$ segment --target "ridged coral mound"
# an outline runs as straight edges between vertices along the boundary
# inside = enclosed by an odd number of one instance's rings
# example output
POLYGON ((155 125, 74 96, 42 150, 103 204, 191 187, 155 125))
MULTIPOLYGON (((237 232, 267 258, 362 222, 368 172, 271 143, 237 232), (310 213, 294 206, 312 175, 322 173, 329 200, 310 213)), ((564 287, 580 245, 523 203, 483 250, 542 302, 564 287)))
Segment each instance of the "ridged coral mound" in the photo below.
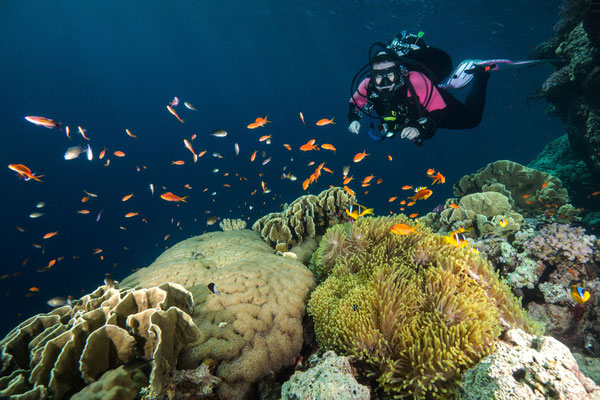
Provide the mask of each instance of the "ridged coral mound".
POLYGON ((0 375, 0 395, 32 400, 50 398, 57 400, 86 397, 75 393, 100 381, 105 372, 112 371, 113 379, 103 382, 102 386, 104 391, 124 400, 135 398, 142 384, 148 382, 148 378, 140 371, 117 369, 136 360, 150 370, 149 383, 155 391, 160 392, 168 379, 168 375, 177 363, 180 351, 187 345, 197 339, 199 332, 189 315, 193 309, 193 300, 191 294, 178 284, 165 283, 157 287, 142 289, 118 289, 104 286, 74 302, 72 306, 64 306, 49 313, 33 316, 15 328, 0 343, 1 364, 0 375))
POLYGON ((266 242, 278 251, 283 252, 289 251, 294 246, 300 243, 308 237, 313 238, 324 233, 327 228, 340 222, 345 219, 344 211, 356 201, 355 197, 347 194, 343 188, 334 187, 323 191, 318 195, 308 195, 302 196, 292 202, 289 206, 285 205, 283 211, 265 215, 253 224, 252 229, 260 234, 266 242))
POLYGON ((324 281, 313 292, 309 301, 309 314, 313 316, 317 338, 322 346, 353 357, 363 363, 368 375, 389 395, 419 399, 451 397, 454 385, 464 371, 494 350, 495 341, 504 329, 517 328, 536 333, 542 331, 540 326, 528 318, 519 301, 485 261, 467 249, 444 244, 443 238, 424 227, 418 227, 420 234, 401 236, 390 233, 391 226, 401 223, 415 225, 414 221, 401 214, 389 217, 363 218, 351 224, 336 225, 327 231, 311 261, 311 266, 324 281))
POLYGON ((302 321, 309 292, 314 286, 314 279, 310 271, 298 261, 291 258, 279 256, 255 232, 245 229, 224 232, 212 232, 182 241, 163 253, 153 264, 134 273, 122 281, 121 286, 152 286, 165 281, 179 283, 194 295, 194 322, 200 330, 200 338, 179 358, 178 369, 197 369, 204 361, 211 360, 217 364, 214 375, 222 380, 218 390, 219 397, 234 400, 249 398, 253 384, 293 363, 294 357, 302 348, 303 338, 302 321), (214 283, 218 294, 211 292, 208 287, 208 283, 214 283))

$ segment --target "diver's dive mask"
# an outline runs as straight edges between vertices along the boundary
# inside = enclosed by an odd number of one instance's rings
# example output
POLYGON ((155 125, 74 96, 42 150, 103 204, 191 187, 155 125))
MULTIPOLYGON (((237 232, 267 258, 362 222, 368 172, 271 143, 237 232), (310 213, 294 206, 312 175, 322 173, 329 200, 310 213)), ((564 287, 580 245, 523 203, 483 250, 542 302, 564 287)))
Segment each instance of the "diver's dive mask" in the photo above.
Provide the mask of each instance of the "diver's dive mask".
POLYGON ((404 85, 403 76, 408 74, 408 72, 404 66, 400 65, 394 65, 384 69, 371 70, 371 78, 373 83, 378 90, 384 89, 393 90, 404 85))

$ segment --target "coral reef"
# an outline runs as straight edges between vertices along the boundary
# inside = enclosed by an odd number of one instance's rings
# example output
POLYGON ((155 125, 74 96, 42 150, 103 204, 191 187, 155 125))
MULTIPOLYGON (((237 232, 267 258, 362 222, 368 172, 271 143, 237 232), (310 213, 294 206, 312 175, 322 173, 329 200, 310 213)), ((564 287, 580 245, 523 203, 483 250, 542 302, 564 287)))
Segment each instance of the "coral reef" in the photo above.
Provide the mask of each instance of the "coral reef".
POLYGON ((489 164, 475 173, 463 177, 454 187, 454 194, 461 197, 473 193, 493 191, 501 193, 508 198, 510 204, 520 210, 529 211, 539 209, 544 205, 555 204, 559 207, 568 203, 568 195, 559 179, 544 172, 536 170, 508 160, 500 160, 489 164))
POLYGON ((449 199, 439 212, 430 212, 419 220, 438 233, 444 235, 454 231, 462 227, 466 229, 465 236, 473 238, 477 238, 483 235, 494 235, 506 237, 519 231, 525 223, 523 216, 514 210, 509 197, 501 193, 493 191, 468 194, 459 199, 449 199), (499 223, 502 218, 506 221, 505 227, 499 223), (457 204, 457 208, 450 207, 450 204, 457 204))
POLYGON ((460 385, 458 400, 474 400, 483 399, 498 400, 521 399, 565 399, 590 400, 600 398, 600 390, 591 379, 584 376, 578 368, 577 363, 567 347, 552 337, 535 337, 516 329, 507 331, 502 341, 498 342, 495 351, 480 362, 473 368, 465 372, 460 385))
POLYGON ((568 195, 559 179, 547 173, 530 168, 511 161, 501 160, 489 164, 475 173, 463 177, 454 187, 454 194, 460 197, 450 199, 420 219, 421 223, 426 225, 438 233, 444 235, 462 228, 463 235, 472 239, 497 236, 512 240, 517 234, 529 225, 524 217, 531 217, 542 214, 545 220, 570 221, 578 220, 579 210, 567 203, 568 195))
POLYGON ((107 390, 122 394, 134 392, 134 398, 142 380, 137 372, 121 370, 108 375, 104 374, 136 359, 145 360, 151 372, 149 378, 153 390, 160 391, 170 370, 176 366, 181 349, 198 338, 199 332, 188 314, 192 311, 193 300, 190 293, 178 284, 165 283, 157 287, 142 289, 118 289, 102 285, 96 291, 73 302, 72 306, 64 306, 49 313, 33 316, 11 331, 0 343, 2 362, 0 395, 28 394, 29 398, 44 398, 46 393, 55 399, 68 399, 83 389, 90 393, 97 392, 99 387, 106 391, 108 385, 133 384, 129 387, 117 387, 107 390), (102 383, 88 389, 83 387, 102 379, 102 383))
POLYGON ((354 377, 353 369, 347 357, 339 356, 332 351, 327 351, 320 357, 315 354, 308 361, 308 370, 304 372, 298 371, 292 376, 290 380, 284 383, 281 392, 281 400, 310 399, 333 400, 366 400, 370 399, 370 390, 365 386, 359 384, 354 377))
MULTIPOLYGON (((589 195, 594 187, 593 179, 588 167, 583 161, 572 149, 568 140, 567 135, 563 135, 547 144, 535 160, 529 163, 528 167, 543 171, 559 178, 568 191, 570 202, 580 208, 585 208, 586 212, 593 210, 600 210, 600 202, 589 195)), ((569 222, 565 219, 561 220, 556 217, 555 221, 560 222, 569 222)), ((553 212, 558 217, 560 217, 559 213, 553 212)), ((597 227, 600 228, 600 222, 597 227)))
POLYGON ((228 397, 232 400, 243 399, 249 396, 255 383, 291 364, 302 346, 303 338, 302 322, 305 312, 305 304, 309 293, 314 286, 314 278, 308 269, 297 260, 277 255, 255 232, 245 229, 225 232, 213 232, 191 238, 177 244, 158 257, 153 264, 134 273, 122 281, 121 285, 148 287, 164 281, 180 283, 194 295, 194 308, 193 319, 200 332, 200 338, 181 355, 177 368, 193 371, 209 358, 217 364, 213 375, 222 380, 216 392, 220 398, 228 397), (208 283, 214 284, 215 291, 208 290, 208 283))
POLYGON ((215 364, 209 361, 204 363, 199 367, 192 370, 177 370, 173 371, 170 377, 170 383, 165 387, 161 393, 156 393, 150 386, 142 388, 140 392, 141 400, 181 400, 192 399, 196 400, 205 399, 215 399, 214 390, 216 386, 220 383, 220 379, 212 375, 215 364))
POLYGON ((553 266, 565 270, 576 265, 583 266, 588 263, 593 262, 593 253, 598 241, 594 235, 585 235, 585 229, 565 224, 560 224, 554 223, 545 226, 534 236, 525 242, 523 246, 528 253, 535 258, 553 266))
POLYGON ((141 388, 148 383, 147 375, 143 372, 143 368, 129 365, 127 366, 119 366, 118 368, 107 371, 96 381, 88 385, 82 390, 71 397, 71 400, 132 400, 136 399, 141 388))
POLYGON ((224 231, 228 231, 242 229, 246 228, 247 222, 241 219, 235 219, 223 218, 219 224, 220 228, 224 231))
POLYGON ((600 87, 600 12, 596 1, 586 0, 564 0, 561 10, 562 21, 555 27, 556 36, 535 48, 529 56, 533 58, 561 59, 565 62, 557 66, 558 70, 551 75, 533 97, 545 97, 552 105, 552 113, 558 115, 565 124, 570 144, 573 149, 586 164, 596 180, 600 175, 600 87))
POLYGON ((528 310, 532 316, 545 322, 549 334, 560 340, 574 350, 600 356, 600 343, 594 339, 600 332, 598 325, 598 300, 593 298, 584 305, 578 305, 570 295, 572 285, 578 285, 593 293, 600 288, 596 280, 599 275, 597 260, 600 254, 600 250, 597 238, 593 235, 586 235, 583 228, 570 225, 553 223, 539 226, 536 231, 522 232, 527 236, 520 244, 515 241, 511 244, 498 238, 486 239, 479 242, 490 260, 501 272, 517 293, 525 295, 528 310))
POLYGON ((536 333, 541 332, 541 326, 529 319, 520 304, 487 262, 469 250, 447 244, 442 237, 420 225, 418 234, 400 236, 390 233, 390 227, 400 223, 413 225, 414 221, 400 215, 390 217, 362 218, 351 224, 329 228, 310 264, 324 281, 313 292, 309 301, 309 314, 313 316, 317 338, 320 346, 354 357, 385 392, 391 395, 419 399, 432 397, 448 398, 462 372, 493 351, 495 341, 504 329, 519 328, 536 333))
POLYGON ((283 211, 278 213, 271 213, 259 219, 253 224, 252 229, 260 234, 266 242, 280 252, 285 252, 302 241, 306 237, 313 237, 323 234, 328 227, 345 220, 344 212, 351 204, 355 203, 355 197, 347 194, 343 188, 334 187, 326 190, 317 195, 305 195, 292 202, 289 206, 285 205, 283 211))

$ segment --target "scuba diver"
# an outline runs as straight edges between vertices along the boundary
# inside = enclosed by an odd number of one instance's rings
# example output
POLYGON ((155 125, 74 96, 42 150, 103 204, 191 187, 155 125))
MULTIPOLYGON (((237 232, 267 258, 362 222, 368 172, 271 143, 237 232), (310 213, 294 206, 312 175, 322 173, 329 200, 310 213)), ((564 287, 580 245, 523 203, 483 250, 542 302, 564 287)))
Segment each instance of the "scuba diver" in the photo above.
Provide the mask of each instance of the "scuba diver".
MULTIPOLYGON (((422 31, 417 35, 407 35, 405 31, 396 36, 387 47, 379 42, 374 44, 369 51, 369 62, 355 77, 352 87, 360 75, 365 76, 369 71, 362 71, 370 67, 370 76, 363 79, 356 90, 351 96, 348 115, 350 132, 358 134, 360 127, 360 118, 365 115, 371 117, 369 135, 373 140, 381 141, 399 134, 401 138, 413 140, 415 144, 421 146, 424 140, 432 138, 438 128, 457 129, 467 129, 476 127, 481 121, 485 104, 486 90, 490 70, 496 65, 479 65, 474 62, 463 63, 454 75, 455 81, 460 71, 463 86, 472 81, 472 86, 463 105, 442 86, 440 81, 452 71, 452 62, 450 56, 442 50, 427 46, 422 38, 422 31), (382 120, 375 132, 373 128, 373 117, 382 120), (383 48, 371 57, 372 49, 377 45, 383 48), (377 117, 372 114, 372 110, 376 111, 377 117)), ((457 87, 450 84, 445 87, 457 87)))
POLYGON ((404 31, 394 37, 387 46, 380 42, 374 43, 369 50, 369 61, 355 76, 351 85, 351 96, 348 115, 350 132, 358 134, 361 126, 360 119, 364 116, 370 116, 369 136, 374 140, 381 141, 399 134, 401 138, 413 140, 416 145, 422 146, 424 140, 432 138, 438 128, 457 129, 469 129, 480 125, 485 104, 487 83, 491 71, 537 65, 543 63, 562 63, 561 59, 512 61, 505 59, 481 60, 464 60, 452 73, 452 61, 450 56, 441 49, 427 46, 422 38, 423 32, 413 35, 404 31), (464 87, 470 83, 472 86, 463 104, 446 90, 464 87), (373 119, 380 119, 378 130, 374 129, 373 119), (372 57, 373 50, 378 45, 381 49, 372 57))

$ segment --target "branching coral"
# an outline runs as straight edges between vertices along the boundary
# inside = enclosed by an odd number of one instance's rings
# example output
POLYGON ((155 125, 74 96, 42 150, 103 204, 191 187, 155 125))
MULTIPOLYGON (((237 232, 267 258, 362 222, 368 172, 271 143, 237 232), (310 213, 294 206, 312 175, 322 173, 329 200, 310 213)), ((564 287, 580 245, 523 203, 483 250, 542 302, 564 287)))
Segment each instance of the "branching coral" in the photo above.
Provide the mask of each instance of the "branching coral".
POLYGON ((538 234, 524 243, 524 247, 531 256, 543 261, 549 265, 558 268, 566 268, 571 267, 575 264, 585 264, 593 260, 593 255, 597 240, 594 235, 585 235, 585 229, 565 224, 559 224, 553 223, 542 228, 538 234))
POLYGON ((317 339, 322 346, 354 357, 364 364, 368 375, 374 379, 384 391, 397 397, 412 397, 416 399, 449 397, 456 381, 464 371, 493 350, 495 340, 504 329, 518 327, 531 332, 541 332, 540 326, 528 319, 519 302, 488 264, 477 255, 466 249, 444 244, 442 237, 421 226, 419 235, 399 236, 390 233, 390 227, 398 223, 415 224, 404 216, 362 218, 355 222, 350 229, 330 228, 312 262, 316 268, 330 271, 326 280, 315 289, 309 301, 309 312, 314 318, 317 339), (360 237, 361 251, 357 254, 350 248, 347 254, 331 258, 325 257, 332 236, 338 239, 343 231, 347 239, 360 237), (329 260, 325 269, 323 259, 329 260))

